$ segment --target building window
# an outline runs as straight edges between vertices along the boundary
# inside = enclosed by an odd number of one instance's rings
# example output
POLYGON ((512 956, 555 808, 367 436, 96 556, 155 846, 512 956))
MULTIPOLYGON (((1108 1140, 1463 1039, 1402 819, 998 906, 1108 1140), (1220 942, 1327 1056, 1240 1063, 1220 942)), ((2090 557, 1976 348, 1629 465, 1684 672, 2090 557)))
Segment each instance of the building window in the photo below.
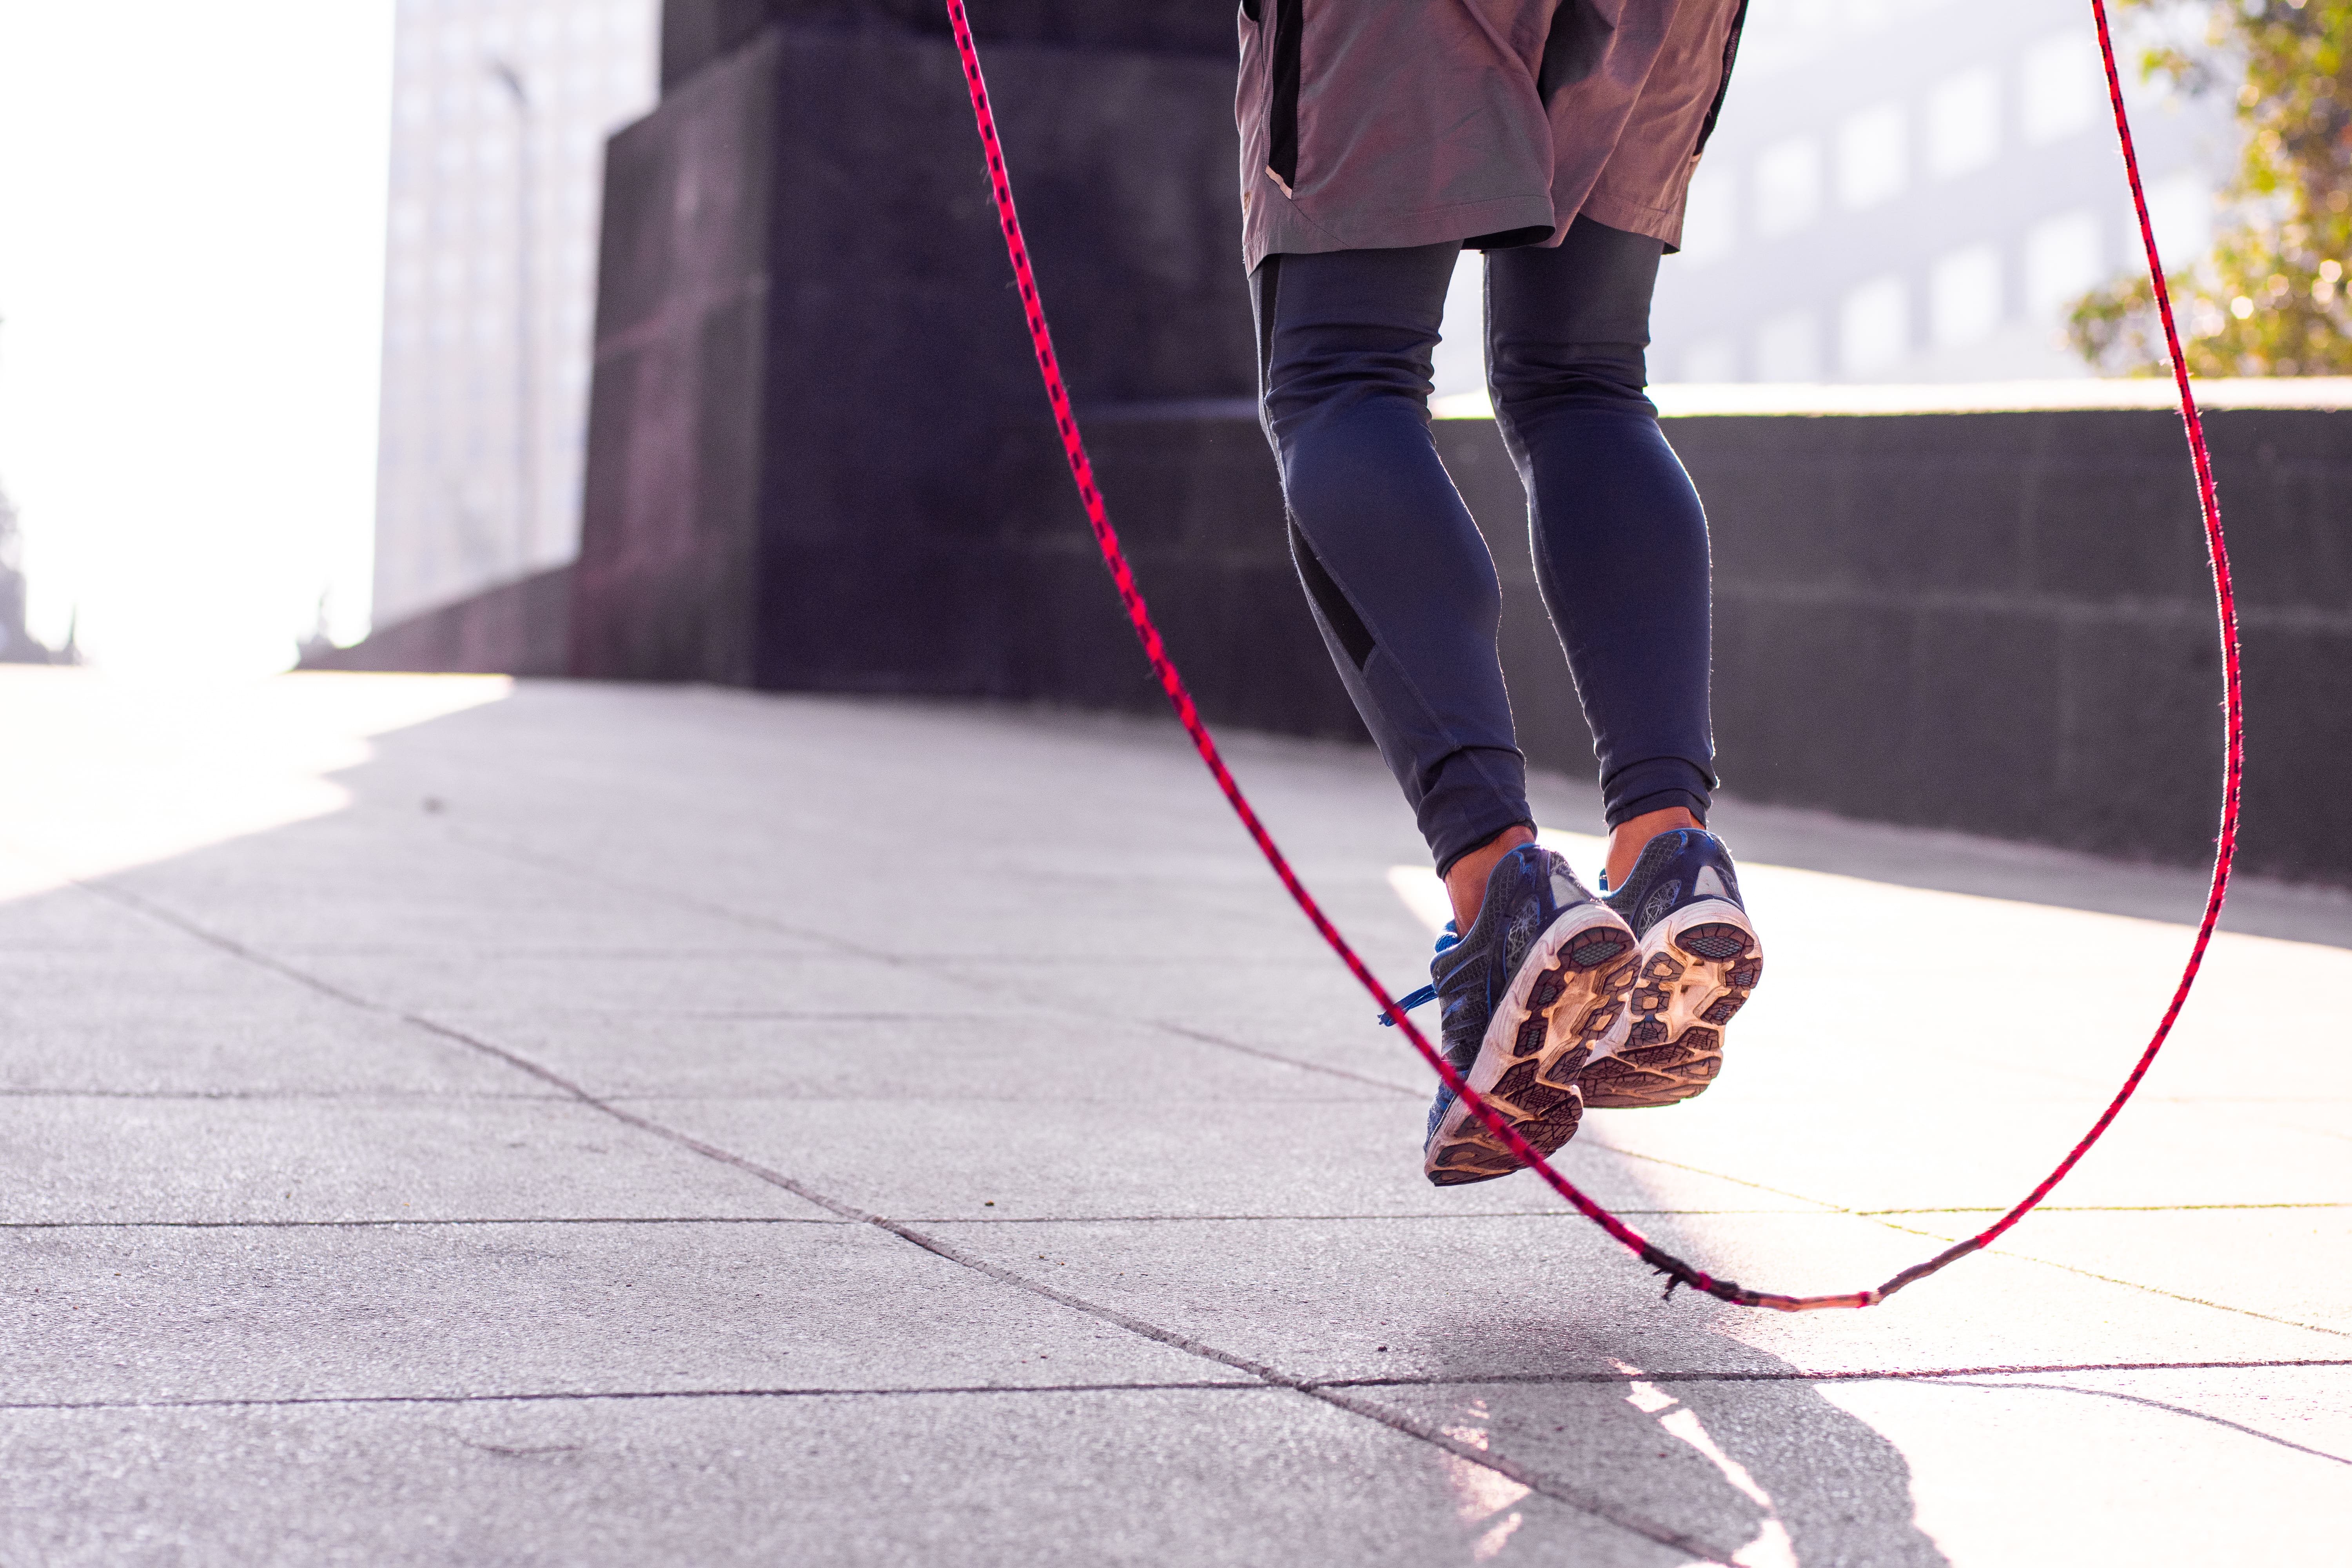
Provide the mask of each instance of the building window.
POLYGON ((1932 89, 1927 102, 1926 163, 1930 174, 1937 178, 1955 177, 1990 164, 1998 155, 2000 142, 1998 78, 1990 68, 1979 68, 1949 78, 1932 89))
POLYGON ((2098 223, 2091 213, 2077 211, 2045 220, 2030 229, 2025 243, 2025 307, 2035 321, 2047 321, 2063 318, 2077 298, 2101 280, 2102 272, 2098 223))
POLYGON ((1821 380, 1818 325, 1811 312, 1801 310, 1780 313, 1764 321, 1757 331, 1755 357, 1759 380, 1774 382, 1805 382, 1821 380))
POLYGON ((1837 185, 1840 203, 1847 208, 1866 208, 1899 195, 1908 181, 1907 130, 1900 107, 1885 103, 1848 117, 1839 129, 1837 142, 1837 185))
POLYGON ((1909 346, 1907 289, 1901 278, 1887 276, 1867 281, 1850 292, 1841 305, 1839 327, 1839 358, 1842 371, 1847 375, 1864 376, 1883 372, 1901 359, 1909 346))
POLYGON ((1758 157, 1755 173, 1755 222, 1759 232, 1768 237, 1791 233, 1811 224, 1818 214, 1822 195, 1821 154, 1818 145, 1811 137, 1794 137, 1767 147, 1758 157))
POLYGON ((1963 347, 1984 341, 1997 329, 2001 315, 2000 258, 1993 245, 1976 245, 1947 255, 1933 264, 1929 279, 1929 325, 1932 341, 1938 347, 1963 347))
POLYGON ((2046 143, 2083 131, 2093 124, 2104 98, 2104 67, 2095 47, 2084 37, 2070 33, 2047 37, 2028 50, 2022 63, 2020 107, 2021 135, 2028 144, 2046 143))

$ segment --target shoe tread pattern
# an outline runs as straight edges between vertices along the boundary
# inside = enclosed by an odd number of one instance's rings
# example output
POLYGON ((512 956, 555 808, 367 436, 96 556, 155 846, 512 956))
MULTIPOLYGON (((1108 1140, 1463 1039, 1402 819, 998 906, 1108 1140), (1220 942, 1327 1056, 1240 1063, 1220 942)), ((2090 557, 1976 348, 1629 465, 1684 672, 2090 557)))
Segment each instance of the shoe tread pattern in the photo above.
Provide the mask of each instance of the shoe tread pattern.
MULTIPOLYGON (((1635 946, 1622 923, 1612 921, 1588 925, 1566 937, 1530 986, 1522 1017, 1507 1032, 1510 1064, 1481 1096, 1539 1153, 1548 1157, 1573 1138, 1586 1105, 1578 1080, 1596 1044, 1615 1026, 1636 981, 1635 946)), ((1451 1108, 1428 1152, 1424 1171, 1434 1184, 1450 1185, 1496 1179, 1520 1169, 1520 1159, 1459 1103, 1451 1108)))
POLYGON ((1642 946, 1638 977, 1629 994, 1630 1026, 1625 1041, 1613 1052, 1586 1066, 1580 1081, 1586 1105, 1595 1109, 1654 1108, 1676 1103, 1703 1092, 1722 1070, 1723 1032, 1761 978, 1762 947, 1744 918, 1709 915, 1673 931, 1658 926, 1642 946))

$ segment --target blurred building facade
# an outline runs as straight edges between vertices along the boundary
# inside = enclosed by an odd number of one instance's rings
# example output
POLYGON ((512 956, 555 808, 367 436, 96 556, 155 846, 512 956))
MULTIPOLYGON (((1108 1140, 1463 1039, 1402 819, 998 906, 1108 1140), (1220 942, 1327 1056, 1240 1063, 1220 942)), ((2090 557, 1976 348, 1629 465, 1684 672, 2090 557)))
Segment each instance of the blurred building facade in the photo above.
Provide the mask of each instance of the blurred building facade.
MULTIPOLYGON (((2064 340, 2064 318, 2084 291, 2142 263, 2088 8, 2038 0, 1753 0, 1720 123, 1691 186, 1683 250, 1661 266, 1648 365, 1653 382, 1948 382, 2087 376, 2064 340)), ((2116 39, 2158 246, 2174 270, 2200 255, 2210 240, 2214 197, 2235 165, 2238 143, 2229 103, 2166 92, 2140 82, 2136 60, 2154 25, 2202 26, 2192 6, 2151 21, 2146 12, 2125 15, 2116 39)), ((1478 267, 1469 257, 1450 294, 1435 381, 1455 413, 1484 407, 1478 267)))
MULTIPOLYGON (((2122 171, 2095 31, 2086 7, 2029 0, 1755 0, 1721 123, 1692 186, 1684 250, 1663 266, 1654 327, 1652 378, 1662 381, 1958 381, 2087 374, 2063 340, 2065 314, 2086 289, 2141 265, 2141 247, 2122 171)), ((2168 267, 2191 260, 2210 241, 2213 198, 2235 162, 2236 141, 2228 103, 2171 95, 2138 82, 2139 37, 2122 35, 2123 74, 2153 218, 2168 267)))
POLYGON ((397 0, 373 618, 379 626, 572 558, 576 550, 594 296, 604 141, 613 129, 644 113, 656 99, 660 0, 397 0))

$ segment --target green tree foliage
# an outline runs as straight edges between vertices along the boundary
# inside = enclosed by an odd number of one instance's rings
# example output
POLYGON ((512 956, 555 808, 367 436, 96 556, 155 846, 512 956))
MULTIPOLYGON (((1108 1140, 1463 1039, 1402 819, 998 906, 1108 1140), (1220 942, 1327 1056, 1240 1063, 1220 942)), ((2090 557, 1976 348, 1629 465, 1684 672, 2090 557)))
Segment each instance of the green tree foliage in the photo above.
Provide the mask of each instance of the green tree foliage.
MULTIPOLYGON (((2152 47, 2141 58, 2142 74, 2192 92, 2236 89, 2237 115, 2245 138, 2240 169, 2223 198, 2229 216, 2209 257, 2168 277, 2192 374, 2252 376, 2352 374, 2352 299, 2347 299, 2347 267, 2352 267, 2352 0, 2219 0, 2210 5, 2203 46, 2152 47)), ((2094 290, 2072 312, 2068 335, 2078 353, 2103 374, 2163 374, 2169 369, 2151 287, 2142 275, 2094 290)), ((2177 5, 2179 0, 2118 0, 2124 8, 2154 9, 2177 5)))

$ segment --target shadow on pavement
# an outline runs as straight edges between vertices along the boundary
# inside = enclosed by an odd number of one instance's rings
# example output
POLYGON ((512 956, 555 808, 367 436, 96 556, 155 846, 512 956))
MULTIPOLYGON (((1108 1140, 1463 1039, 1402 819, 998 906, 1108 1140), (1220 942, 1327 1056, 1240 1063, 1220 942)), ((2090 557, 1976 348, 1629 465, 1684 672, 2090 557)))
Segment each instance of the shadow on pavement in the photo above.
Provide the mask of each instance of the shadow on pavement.
MULTIPOLYGON (((1362 1390, 1519 1468, 1533 1479, 1559 1484, 1563 1499, 1601 1510, 1646 1534, 1683 1537, 1687 1551, 1748 1568, 1791 1568, 1792 1564, 1866 1563, 1874 1568, 1927 1568, 1948 1560, 1916 1525, 1911 1470, 1901 1451, 1870 1426, 1839 1407, 1794 1365, 1748 1349, 1741 1371, 1683 1376, 1629 1359, 1658 1353, 1650 1324, 1602 1324, 1525 1315, 1502 1319, 1465 1315, 1426 1324, 1429 1358, 1442 1368, 1425 1385, 1362 1390), (1518 1382, 1490 1382, 1492 1367, 1516 1349, 1523 1360, 1613 1363, 1619 1377, 1575 1374, 1518 1382), (1463 1382, 1444 1382, 1442 1363, 1450 1357, 1465 1368, 1463 1382)), ((1465 1460, 1447 1460, 1464 1523, 1476 1533, 1478 1560, 1542 1559, 1550 1530, 1521 1506, 1527 1489, 1465 1460)), ((1685 1241, 1662 1216, 1650 1222, 1654 1238, 1678 1251, 1685 1241)), ((1733 1309, 1717 1308, 1694 1328, 1706 1332, 1733 1309)))

